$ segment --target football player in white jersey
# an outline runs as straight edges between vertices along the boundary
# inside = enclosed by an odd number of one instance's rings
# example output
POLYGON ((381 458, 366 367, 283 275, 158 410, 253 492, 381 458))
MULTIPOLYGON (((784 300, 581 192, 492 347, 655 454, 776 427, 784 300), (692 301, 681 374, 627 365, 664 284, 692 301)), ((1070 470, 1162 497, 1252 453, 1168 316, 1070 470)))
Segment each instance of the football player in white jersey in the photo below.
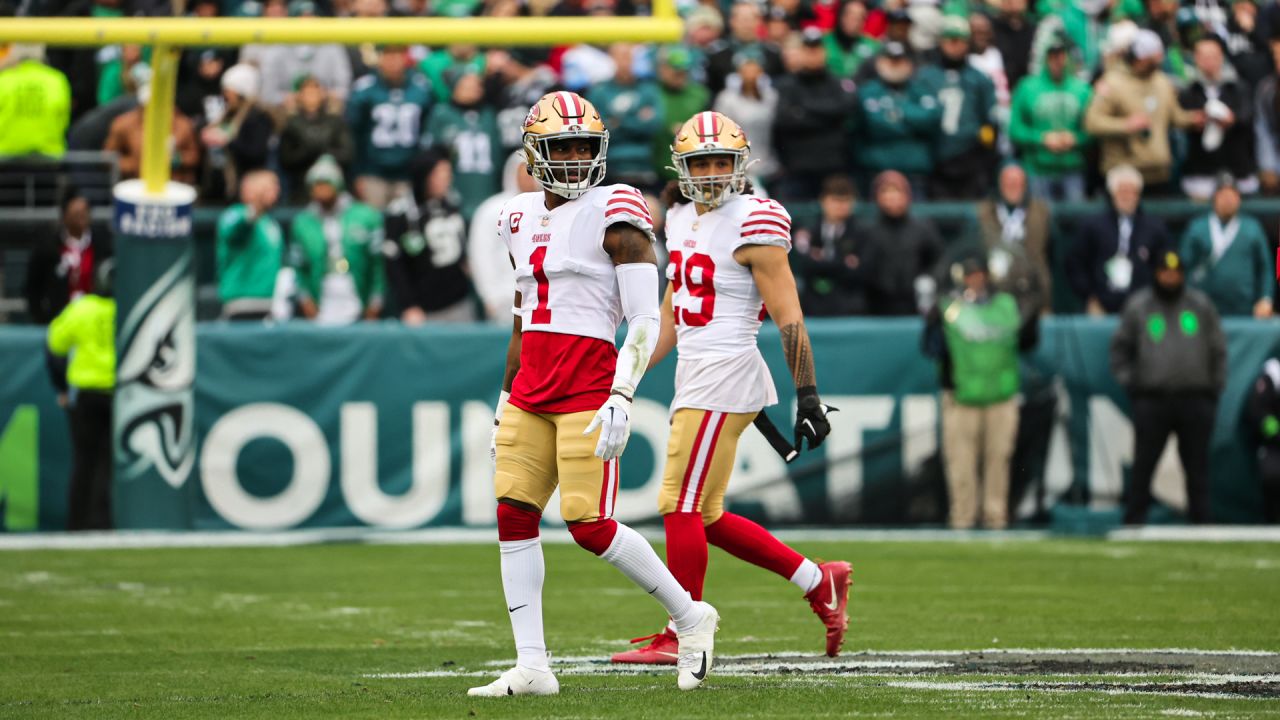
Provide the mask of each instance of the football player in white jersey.
POLYGON ((544 191, 521 194, 505 203, 497 231, 510 252, 517 283, 513 311, 515 316, 503 387, 495 417, 493 444, 502 581, 517 651, 517 664, 494 682, 470 690, 469 695, 493 697, 557 694, 559 685, 549 667, 543 631, 542 593, 545 571, 538 530, 541 514, 556 488, 560 490, 560 512, 576 542, 611 563, 663 605, 677 627, 678 687, 687 690, 699 686, 710 668, 718 615, 710 604, 694 601, 638 533, 612 519, 618 486, 618 458, 628 441, 632 400, 659 336, 658 278, 649 210, 638 190, 625 185, 602 186, 609 135, 593 105, 572 92, 554 92, 543 97, 530 110, 524 124, 523 140, 529 171, 544 191), (629 330, 621 349, 614 346, 618 326, 625 317, 629 330))
MULTIPOLYGON (((650 363, 657 364, 674 346, 677 350, 676 390, 671 409, 671 431, 659 504, 666 530, 668 566, 695 599, 701 599, 710 543, 741 559, 777 573, 799 586, 826 629, 826 654, 838 655, 848 623, 846 611, 851 570, 848 562, 815 563, 781 542, 758 524, 723 509, 739 437, 765 407, 778 403, 773 381, 757 345, 758 330, 767 312, 777 324, 799 402, 795 430, 797 452, 805 439, 815 449, 830 432, 826 408, 818 398, 812 352, 787 254, 790 248, 790 217, 780 203, 749 195, 746 175, 750 146, 741 128, 722 113, 700 112, 680 127, 671 150, 679 185, 666 221, 669 285, 663 302, 661 336, 650 363)), ((670 664, 676 661, 677 635, 670 625, 661 632, 632 641, 649 645, 613 656, 614 663, 670 664)))

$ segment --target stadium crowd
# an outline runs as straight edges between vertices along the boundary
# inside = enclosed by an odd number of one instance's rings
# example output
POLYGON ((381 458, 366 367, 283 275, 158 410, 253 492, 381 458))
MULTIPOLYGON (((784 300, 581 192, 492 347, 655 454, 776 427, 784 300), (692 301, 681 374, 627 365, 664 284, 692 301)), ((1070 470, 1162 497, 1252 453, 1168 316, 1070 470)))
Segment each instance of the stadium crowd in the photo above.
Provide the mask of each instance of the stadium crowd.
MULTIPOLYGON (((524 170, 520 130, 529 107, 551 89, 577 91, 597 105, 609 130, 608 180, 641 188, 661 229, 660 191, 671 178, 669 143, 674 130, 697 111, 714 108, 740 122, 753 143, 752 184, 789 206, 816 206, 812 221, 796 225, 792 259, 806 316, 926 316, 925 352, 939 360, 954 427, 990 424, 992 435, 1013 436, 1017 382, 952 377, 966 366, 963 338, 948 332, 949 296, 1007 294, 1012 302, 975 310, 973 323, 997 322, 1011 342, 1006 364, 1035 344, 1035 320, 1052 310, 1055 275, 1090 315, 1119 314, 1161 275, 1183 274, 1208 328, 1223 314, 1271 319, 1276 299, 1276 245, 1262 221, 1241 210, 1242 199, 1280 193, 1280 4, 1266 0, 770 0, 683 2, 684 41, 666 46, 584 44, 546 49, 374 45, 252 46, 184 49, 173 126, 173 177, 199 187, 201 203, 224 209, 216 227, 217 277, 224 318, 253 319, 298 315, 332 325, 393 316, 408 324, 510 320, 512 272, 492 229, 505 199, 538 188, 524 170), (920 202, 970 203, 976 223, 960 236, 947 237, 915 208, 920 202), (1144 208, 1144 198, 1177 198, 1206 205, 1180 236, 1144 208), (1069 238, 1052 238, 1056 205, 1096 200, 1069 238), (965 415, 964 396, 987 414, 965 415), (294 209, 284 226, 277 206, 294 209)), ((138 175, 144 107, 149 100, 148 48, 128 45, 91 50, 13 45, 0 63, 0 158, 102 149, 117 153, 123 178, 138 175)), ((644 0, 195 0, 187 8, 194 17, 623 16, 650 12, 644 0)), ((87 205, 73 194, 62 205, 62 227, 29 264, 26 291, 31 318, 46 323, 91 283, 93 264, 110 255, 109 233, 88 223, 87 205)), ((165 0, 24 0, 0 13, 73 17, 165 16, 173 12, 165 0)), ((1014 445, 979 448, 980 438, 950 435, 943 442, 972 486, 981 453, 1006 470, 1014 445)), ((1112 370, 1145 392, 1134 370, 1168 358, 1145 358, 1137 328, 1124 321, 1112 370)), ((1216 342, 1187 352, 1205 352, 1203 400, 1210 404, 1222 385, 1216 342)), ((971 526, 979 514, 977 490, 967 488, 951 522, 971 526)), ((1162 448, 1173 409, 1150 403, 1144 408, 1162 448)), ((1001 497, 980 500, 988 527, 1007 523, 1001 497)), ((1273 414, 1261 417, 1271 443, 1280 442, 1273 414)), ((1258 387, 1280 385, 1273 368, 1258 387)), ((1008 476, 984 481, 1007 488, 1008 476)))

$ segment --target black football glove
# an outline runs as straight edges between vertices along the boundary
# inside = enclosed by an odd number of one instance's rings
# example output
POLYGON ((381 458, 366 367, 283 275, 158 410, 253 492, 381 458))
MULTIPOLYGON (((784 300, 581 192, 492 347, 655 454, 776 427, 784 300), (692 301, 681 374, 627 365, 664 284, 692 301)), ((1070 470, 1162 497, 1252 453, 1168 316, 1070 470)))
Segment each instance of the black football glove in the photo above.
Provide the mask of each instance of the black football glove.
POLYGON ((817 449, 830 433, 831 427, 826 415, 837 409, 822 404, 814 386, 808 386, 797 389, 798 406, 795 430, 795 449, 800 452, 803 448, 803 440, 807 439, 809 449, 817 449))

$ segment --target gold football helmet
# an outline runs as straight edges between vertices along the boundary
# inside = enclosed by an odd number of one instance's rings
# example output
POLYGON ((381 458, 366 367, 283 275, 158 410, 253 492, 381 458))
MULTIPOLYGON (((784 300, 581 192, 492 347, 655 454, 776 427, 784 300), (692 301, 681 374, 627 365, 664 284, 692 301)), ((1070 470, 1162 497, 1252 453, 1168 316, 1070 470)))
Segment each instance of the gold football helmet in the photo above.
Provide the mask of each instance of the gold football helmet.
POLYGON ((522 138, 530 175, 546 190, 569 199, 575 199, 604 180, 609 133, 593 105, 575 92, 561 91, 546 94, 531 108, 524 121, 522 138), (551 161, 551 145, 558 140, 588 138, 593 144, 595 151, 591 160, 551 161))
POLYGON ((714 208, 722 204, 732 197, 745 191, 750 145, 745 133, 737 123, 721 113, 712 111, 705 111, 696 114, 681 126, 671 147, 673 170, 677 173, 679 188, 682 194, 691 201, 714 208), (691 176, 688 162, 694 157, 725 154, 734 156, 734 171, 730 174, 691 176))

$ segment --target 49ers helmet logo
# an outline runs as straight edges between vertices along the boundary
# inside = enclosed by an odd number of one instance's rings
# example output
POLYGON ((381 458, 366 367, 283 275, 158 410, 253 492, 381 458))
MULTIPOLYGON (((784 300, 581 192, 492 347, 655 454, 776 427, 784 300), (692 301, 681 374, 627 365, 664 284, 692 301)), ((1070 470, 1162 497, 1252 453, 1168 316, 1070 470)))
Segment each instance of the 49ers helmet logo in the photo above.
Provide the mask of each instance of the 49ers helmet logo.
POLYGON ((523 127, 527 128, 536 123, 539 119, 538 105, 534 104, 529 110, 523 122, 523 127))

